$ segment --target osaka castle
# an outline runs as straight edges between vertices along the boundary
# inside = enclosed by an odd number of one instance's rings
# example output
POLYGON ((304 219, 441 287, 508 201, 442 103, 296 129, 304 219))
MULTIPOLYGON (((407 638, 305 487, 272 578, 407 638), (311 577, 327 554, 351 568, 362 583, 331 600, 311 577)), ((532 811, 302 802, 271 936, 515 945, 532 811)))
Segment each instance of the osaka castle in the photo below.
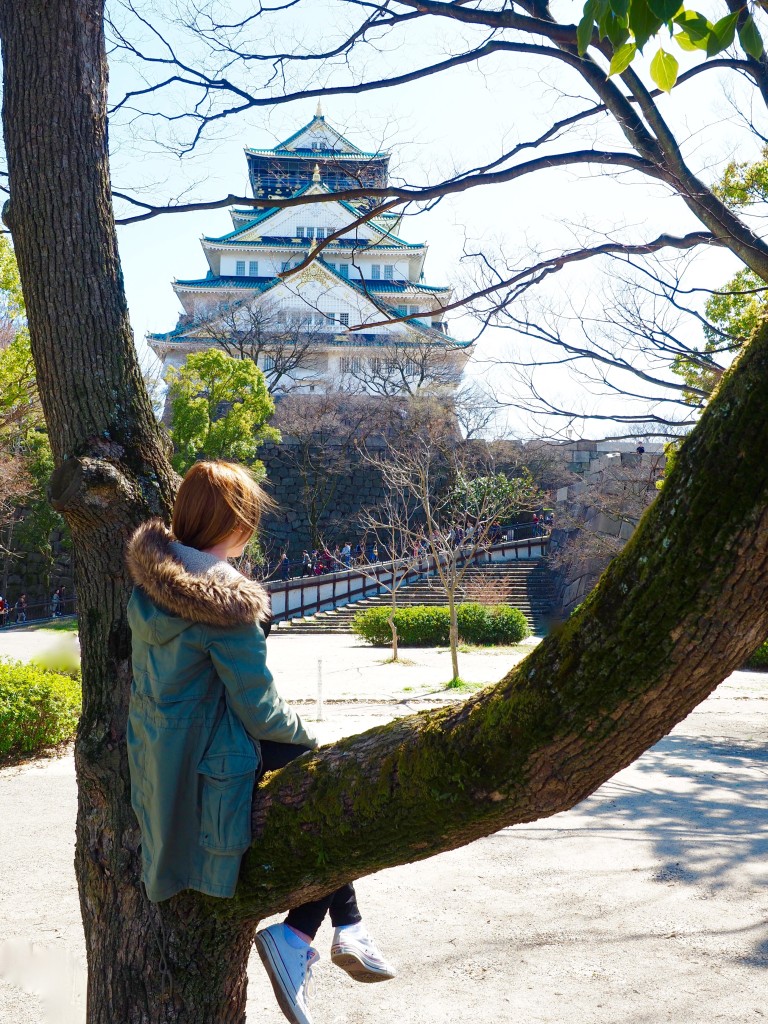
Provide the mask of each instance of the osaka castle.
POLYGON ((372 198, 315 202, 283 208, 268 205, 268 200, 333 195, 341 190, 384 187, 388 181, 388 152, 364 152, 327 123, 319 107, 314 119, 273 149, 245 149, 252 194, 263 206, 231 209, 232 230, 220 236, 203 236, 201 243, 208 270, 198 278, 172 281, 183 311, 173 331, 147 335, 148 343, 166 369, 182 365, 189 354, 217 346, 232 354, 256 359, 276 397, 288 391, 315 392, 343 389, 383 395, 411 391, 428 380, 450 392, 459 379, 468 355, 467 345, 450 338, 442 309, 451 301, 451 288, 423 280, 427 245, 400 238, 402 213, 383 212, 361 221, 375 207, 372 198))

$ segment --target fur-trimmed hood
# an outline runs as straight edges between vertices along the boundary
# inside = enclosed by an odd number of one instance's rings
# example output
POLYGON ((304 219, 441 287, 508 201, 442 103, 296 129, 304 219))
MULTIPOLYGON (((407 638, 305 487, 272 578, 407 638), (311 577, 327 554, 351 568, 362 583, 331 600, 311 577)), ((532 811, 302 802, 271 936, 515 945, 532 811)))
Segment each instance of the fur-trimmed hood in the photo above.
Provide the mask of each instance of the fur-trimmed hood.
POLYGON ((246 578, 225 561, 179 543, 159 518, 143 524, 135 531, 126 548, 126 563, 134 583, 162 610, 187 621, 218 627, 234 627, 268 620, 270 616, 269 596, 261 585, 246 578))

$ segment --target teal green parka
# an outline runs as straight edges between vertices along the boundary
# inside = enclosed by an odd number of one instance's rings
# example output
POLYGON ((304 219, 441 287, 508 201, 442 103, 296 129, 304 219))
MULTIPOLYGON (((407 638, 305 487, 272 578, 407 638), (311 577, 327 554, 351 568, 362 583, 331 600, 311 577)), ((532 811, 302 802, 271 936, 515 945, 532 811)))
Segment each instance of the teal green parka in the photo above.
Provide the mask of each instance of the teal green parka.
POLYGON ((251 802, 260 761, 259 739, 315 746, 315 742, 293 710, 279 697, 266 664, 266 643, 259 623, 269 617, 269 597, 259 584, 247 579, 226 562, 177 542, 160 520, 153 520, 137 529, 127 547, 127 563, 135 585, 127 610, 132 636, 133 675, 127 733, 132 802, 141 830, 143 878, 150 901, 162 901, 187 888, 222 898, 234 895, 242 855, 251 843, 251 802))

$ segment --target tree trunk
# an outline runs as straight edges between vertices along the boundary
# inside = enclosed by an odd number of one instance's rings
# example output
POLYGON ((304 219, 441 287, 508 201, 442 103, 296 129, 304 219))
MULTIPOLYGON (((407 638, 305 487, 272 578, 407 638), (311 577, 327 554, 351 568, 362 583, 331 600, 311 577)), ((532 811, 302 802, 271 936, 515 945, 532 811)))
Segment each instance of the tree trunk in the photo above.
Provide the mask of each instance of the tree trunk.
POLYGON ((79 788, 76 863, 89 966, 88 1024, 176 1022, 220 1024, 244 1021, 245 969, 254 923, 219 922, 201 900, 186 897, 152 908, 139 887, 138 829, 129 802, 129 784, 124 739, 130 679, 129 640, 125 614, 129 586, 122 560, 122 544, 135 525, 152 515, 168 514, 175 489, 175 478, 145 390, 132 341, 119 263, 109 187, 106 124, 106 80, 102 4, 97 0, 1 0, 0 13, 4 76, 4 125, 11 195, 8 213, 21 274, 40 393, 57 468, 51 482, 51 501, 69 522, 76 556, 84 700, 75 753, 79 788))
POLYGON ((130 334, 110 204, 106 139, 106 67, 101 0, 0 0, 0 27, 4 65, 4 122, 11 194, 9 214, 22 278, 39 385, 57 467, 51 482, 52 500, 69 522, 76 555, 85 702, 75 750, 79 789, 76 862, 89 964, 88 1024, 243 1024, 246 960, 257 919, 337 887, 341 881, 461 845, 515 822, 529 821, 571 807, 667 732, 739 664, 768 631, 768 326, 747 347, 683 449, 659 499, 578 614, 499 684, 459 706, 407 718, 334 745, 273 775, 254 802, 255 853, 248 854, 235 900, 221 901, 186 894, 152 907, 139 886, 138 831, 130 807, 124 736, 130 675, 123 542, 136 522, 169 511, 175 482, 142 380, 130 334))
MULTIPOLYGON (((392 638, 392 662, 398 662, 398 633, 394 618, 396 610, 396 591, 392 589, 392 598, 390 614, 387 620, 391 630, 392 638)), ((395 586, 394 573, 395 575, 394 561, 393 564, 393 587, 395 586)))
MULTIPOLYGON (((448 592, 449 618, 449 641, 451 657, 452 671, 452 682, 459 680, 458 653, 458 634, 457 613, 455 601, 455 591, 452 584, 448 592)), ((454 564, 452 574, 455 578, 455 566, 454 564)))

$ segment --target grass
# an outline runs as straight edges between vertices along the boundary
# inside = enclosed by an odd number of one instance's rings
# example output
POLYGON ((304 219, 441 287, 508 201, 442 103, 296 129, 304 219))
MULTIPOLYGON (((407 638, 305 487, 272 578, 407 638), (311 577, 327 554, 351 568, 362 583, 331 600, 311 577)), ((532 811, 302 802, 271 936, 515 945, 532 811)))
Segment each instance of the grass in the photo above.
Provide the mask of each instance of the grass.
POLYGON ((28 627, 34 631, 47 632, 78 632, 78 621, 76 617, 71 617, 54 622, 52 620, 44 625, 37 626, 32 623, 28 627))
POLYGON ((445 684, 444 688, 450 690, 465 691, 474 691, 479 689, 488 684, 463 680, 459 677, 456 677, 445 684))
POLYGON ((400 656, 396 659, 392 657, 375 662, 378 664, 384 665, 389 664, 396 664, 406 666, 412 666, 418 663, 400 656))

